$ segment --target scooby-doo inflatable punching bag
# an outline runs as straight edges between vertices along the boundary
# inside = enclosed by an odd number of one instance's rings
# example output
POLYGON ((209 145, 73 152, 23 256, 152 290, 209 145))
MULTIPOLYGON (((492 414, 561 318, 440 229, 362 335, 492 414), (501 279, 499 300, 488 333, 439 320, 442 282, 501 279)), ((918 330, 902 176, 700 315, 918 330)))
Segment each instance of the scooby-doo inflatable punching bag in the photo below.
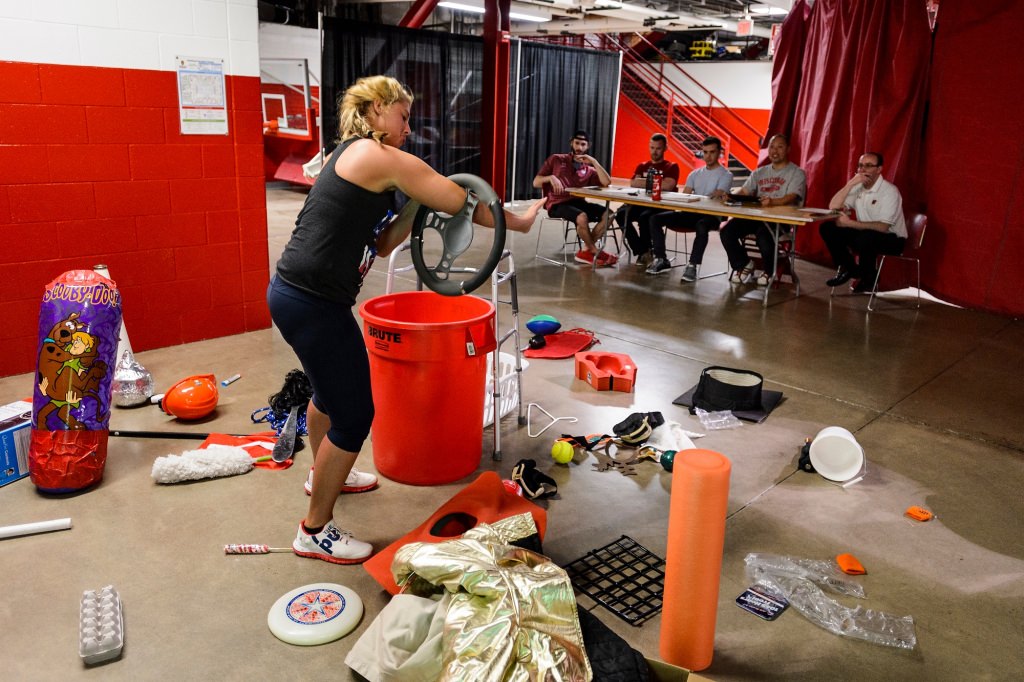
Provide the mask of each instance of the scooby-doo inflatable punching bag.
POLYGON ((67 271, 46 286, 40 309, 38 362, 35 380, 29 466, 30 478, 42 492, 63 493, 80 490, 101 481, 106 460, 112 381, 122 320, 120 293, 112 281, 91 270, 67 271))

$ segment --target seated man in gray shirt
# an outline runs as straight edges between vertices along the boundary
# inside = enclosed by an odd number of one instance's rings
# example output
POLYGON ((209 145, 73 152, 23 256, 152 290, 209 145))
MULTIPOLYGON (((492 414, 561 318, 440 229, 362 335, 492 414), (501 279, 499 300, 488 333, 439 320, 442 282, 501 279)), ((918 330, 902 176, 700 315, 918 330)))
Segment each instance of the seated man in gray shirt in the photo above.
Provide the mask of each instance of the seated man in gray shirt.
POLYGON ((879 254, 898 255, 902 253, 907 237, 907 232, 900 191, 882 177, 883 155, 877 152, 867 152, 860 157, 856 174, 832 198, 829 208, 840 212, 835 221, 822 223, 819 230, 838 270, 837 275, 826 282, 829 287, 840 286, 852 278, 859 280, 852 288, 854 292, 872 291, 876 277, 876 259, 879 254))
MULTIPOLYGON (((759 197, 762 207, 801 205, 806 195, 806 175, 802 169, 789 161, 789 142, 787 137, 778 133, 769 140, 768 156, 771 163, 755 170, 737 193, 759 197)), ((755 233, 758 247, 765 269, 756 281, 757 286, 767 286, 776 267, 776 247, 771 230, 760 220, 733 218, 719 232, 732 269, 729 281, 743 283, 750 281, 754 273, 754 264, 747 255, 743 242, 745 236, 755 233)))
MULTIPOLYGON (((648 219, 648 228, 654 260, 646 272, 655 275, 669 270, 671 266, 667 259, 665 229, 694 231, 695 235, 688 262, 680 281, 691 282, 696 281, 710 232, 719 230, 720 218, 715 216, 679 211, 666 211, 653 214, 648 219)), ((682 192, 688 194, 697 194, 717 199, 725 196, 731 187, 732 174, 718 162, 722 149, 720 140, 716 137, 707 137, 702 143, 704 166, 693 170, 688 176, 682 192)))

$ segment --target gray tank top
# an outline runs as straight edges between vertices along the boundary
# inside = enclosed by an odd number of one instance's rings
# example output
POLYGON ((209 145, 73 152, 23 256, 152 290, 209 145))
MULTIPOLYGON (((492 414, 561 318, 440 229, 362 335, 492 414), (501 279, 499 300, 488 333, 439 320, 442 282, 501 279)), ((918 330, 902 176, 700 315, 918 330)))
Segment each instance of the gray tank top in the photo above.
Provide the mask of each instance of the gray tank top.
POLYGON ((296 225, 276 267, 277 274, 287 283, 317 296, 348 305, 354 305, 360 287, 376 256, 376 238, 395 211, 395 191, 376 193, 365 189, 338 176, 334 166, 351 144, 361 138, 350 138, 337 147, 313 185, 296 220, 296 225))

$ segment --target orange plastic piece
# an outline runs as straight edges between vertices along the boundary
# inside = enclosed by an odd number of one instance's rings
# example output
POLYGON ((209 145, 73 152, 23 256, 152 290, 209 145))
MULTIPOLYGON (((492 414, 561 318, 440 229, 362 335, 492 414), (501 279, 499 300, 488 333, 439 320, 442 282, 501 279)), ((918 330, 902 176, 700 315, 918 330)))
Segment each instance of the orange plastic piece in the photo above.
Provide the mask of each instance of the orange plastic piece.
POLYGON ((713 653, 731 466, 730 460, 717 452, 701 449, 679 451, 674 460, 669 516, 660 640, 660 656, 665 662, 692 670, 703 670, 711 664, 713 653))
POLYGON ((637 371, 637 367, 629 355, 616 353, 583 351, 575 354, 575 369, 576 377, 585 381, 597 390, 602 391, 612 390, 624 392, 633 392, 637 371))
POLYGON ((905 511, 905 515, 915 520, 923 522, 931 520, 934 516, 930 511, 918 506, 911 506, 905 511))
POLYGON ((546 532, 546 510, 530 501, 508 490, 497 473, 487 471, 456 494, 439 508, 422 524, 380 551, 363 564, 364 569, 386 590, 393 595, 400 592, 391 570, 394 557, 400 547, 411 542, 436 543, 456 538, 480 523, 492 523, 511 516, 529 512, 532 516, 542 541, 546 532))
POLYGON ((836 556, 836 561, 842 571, 847 574, 852 575, 861 575, 866 574, 866 570, 856 557, 850 554, 844 553, 836 556))
POLYGON ((209 374, 191 376, 181 380, 166 391, 160 404, 165 413, 183 420, 194 420, 203 418, 215 410, 219 401, 219 393, 214 375, 209 374))

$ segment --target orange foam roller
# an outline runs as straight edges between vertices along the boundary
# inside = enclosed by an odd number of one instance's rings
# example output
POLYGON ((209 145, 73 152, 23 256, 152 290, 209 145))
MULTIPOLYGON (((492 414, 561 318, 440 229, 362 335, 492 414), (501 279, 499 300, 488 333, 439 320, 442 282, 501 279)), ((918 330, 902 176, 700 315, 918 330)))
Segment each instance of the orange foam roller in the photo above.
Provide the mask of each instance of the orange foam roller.
POLYGON ((659 654, 665 662, 696 671, 706 669, 712 662, 731 464, 725 456, 711 450, 691 449, 677 453, 673 466, 659 654))

